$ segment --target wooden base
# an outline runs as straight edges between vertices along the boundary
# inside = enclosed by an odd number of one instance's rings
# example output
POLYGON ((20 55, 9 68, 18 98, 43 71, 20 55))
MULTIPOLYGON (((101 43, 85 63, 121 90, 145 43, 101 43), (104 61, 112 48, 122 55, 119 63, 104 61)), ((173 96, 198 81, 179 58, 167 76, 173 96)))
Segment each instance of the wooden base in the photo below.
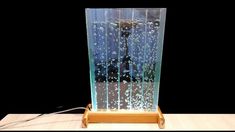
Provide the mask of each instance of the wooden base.
POLYGON ((90 111, 91 107, 91 105, 90 103, 87 107, 87 108, 84 113, 82 121, 82 127, 87 129, 88 123, 102 123, 100 122, 107 123, 157 123, 159 127, 159 128, 163 129, 165 126, 165 120, 161 111, 159 107, 158 106, 158 110, 155 112, 139 112, 121 111, 113 111, 115 112, 109 111, 111 112, 103 111, 98 111, 96 112, 90 111))

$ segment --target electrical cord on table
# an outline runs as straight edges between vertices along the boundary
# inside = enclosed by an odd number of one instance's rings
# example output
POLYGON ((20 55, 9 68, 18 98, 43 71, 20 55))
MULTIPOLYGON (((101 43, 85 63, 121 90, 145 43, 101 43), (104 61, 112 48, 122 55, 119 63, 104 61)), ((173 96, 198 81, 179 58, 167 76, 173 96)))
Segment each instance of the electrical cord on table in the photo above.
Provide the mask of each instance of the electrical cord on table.
POLYGON ((45 114, 40 114, 35 117, 28 119, 19 121, 11 122, 1 125, 0 124, 0 129, 8 128, 6 127, 12 124, 13 125, 17 125, 19 123, 28 122, 38 118, 47 116, 51 115, 58 114, 70 111, 80 109, 88 109, 84 107, 76 107, 74 108, 73 108, 61 111, 51 113, 45 114))

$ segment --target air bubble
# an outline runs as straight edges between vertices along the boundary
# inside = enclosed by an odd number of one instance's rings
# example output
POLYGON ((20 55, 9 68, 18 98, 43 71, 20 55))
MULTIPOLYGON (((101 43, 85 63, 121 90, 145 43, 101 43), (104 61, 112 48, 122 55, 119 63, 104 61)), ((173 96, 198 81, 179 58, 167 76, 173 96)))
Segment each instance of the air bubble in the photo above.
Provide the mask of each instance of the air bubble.
POLYGON ((102 31, 104 31, 104 28, 102 27, 98 28, 102 31))
POLYGON ((129 102, 126 98, 125 101, 125 102, 129 102))
POLYGON ((116 51, 113 51, 112 54, 116 55, 117 54, 116 51))

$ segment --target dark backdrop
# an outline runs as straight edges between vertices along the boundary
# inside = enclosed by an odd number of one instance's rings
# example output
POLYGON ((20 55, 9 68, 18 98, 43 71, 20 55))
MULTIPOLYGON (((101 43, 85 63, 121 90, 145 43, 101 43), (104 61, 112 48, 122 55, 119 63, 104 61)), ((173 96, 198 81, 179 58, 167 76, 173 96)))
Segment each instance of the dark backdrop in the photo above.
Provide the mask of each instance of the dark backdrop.
POLYGON ((78 106, 85 106, 91 101, 90 96, 89 70, 84 9, 87 7, 166 7, 167 9, 162 70, 159 104, 164 113, 235 113, 233 87, 234 89, 234 52, 233 48, 234 42, 234 23, 232 9, 219 2, 215 3, 210 3, 178 2, 174 3, 166 2, 136 2, 115 1, 109 2, 87 1, 82 3, 12 3, 5 5, 3 10, 2 39, 1 43, 2 47, 1 66, 2 76, 0 112, 2 116, 8 113, 40 113, 56 111, 78 106))

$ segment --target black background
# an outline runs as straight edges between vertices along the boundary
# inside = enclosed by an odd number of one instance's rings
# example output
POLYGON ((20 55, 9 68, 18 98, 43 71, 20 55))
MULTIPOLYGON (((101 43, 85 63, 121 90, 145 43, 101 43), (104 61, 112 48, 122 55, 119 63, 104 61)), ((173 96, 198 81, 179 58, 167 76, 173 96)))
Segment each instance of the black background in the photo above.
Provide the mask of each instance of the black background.
POLYGON ((233 87, 234 89, 234 47, 234 30, 233 9, 229 7, 229 3, 213 2, 214 3, 194 2, 177 2, 173 3, 160 1, 156 2, 152 1, 118 1, 89 1, 73 3, 15 3, 1 4, 7 8, 2 8, 3 19, 1 41, 1 67, 2 76, 0 112, 2 116, 8 113, 37 113, 52 112, 78 106, 85 106, 91 101, 90 92, 88 56, 87 47, 85 17, 85 8, 90 7, 167 7, 167 10, 161 80, 159 105, 164 113, 235 113, 233 87))

